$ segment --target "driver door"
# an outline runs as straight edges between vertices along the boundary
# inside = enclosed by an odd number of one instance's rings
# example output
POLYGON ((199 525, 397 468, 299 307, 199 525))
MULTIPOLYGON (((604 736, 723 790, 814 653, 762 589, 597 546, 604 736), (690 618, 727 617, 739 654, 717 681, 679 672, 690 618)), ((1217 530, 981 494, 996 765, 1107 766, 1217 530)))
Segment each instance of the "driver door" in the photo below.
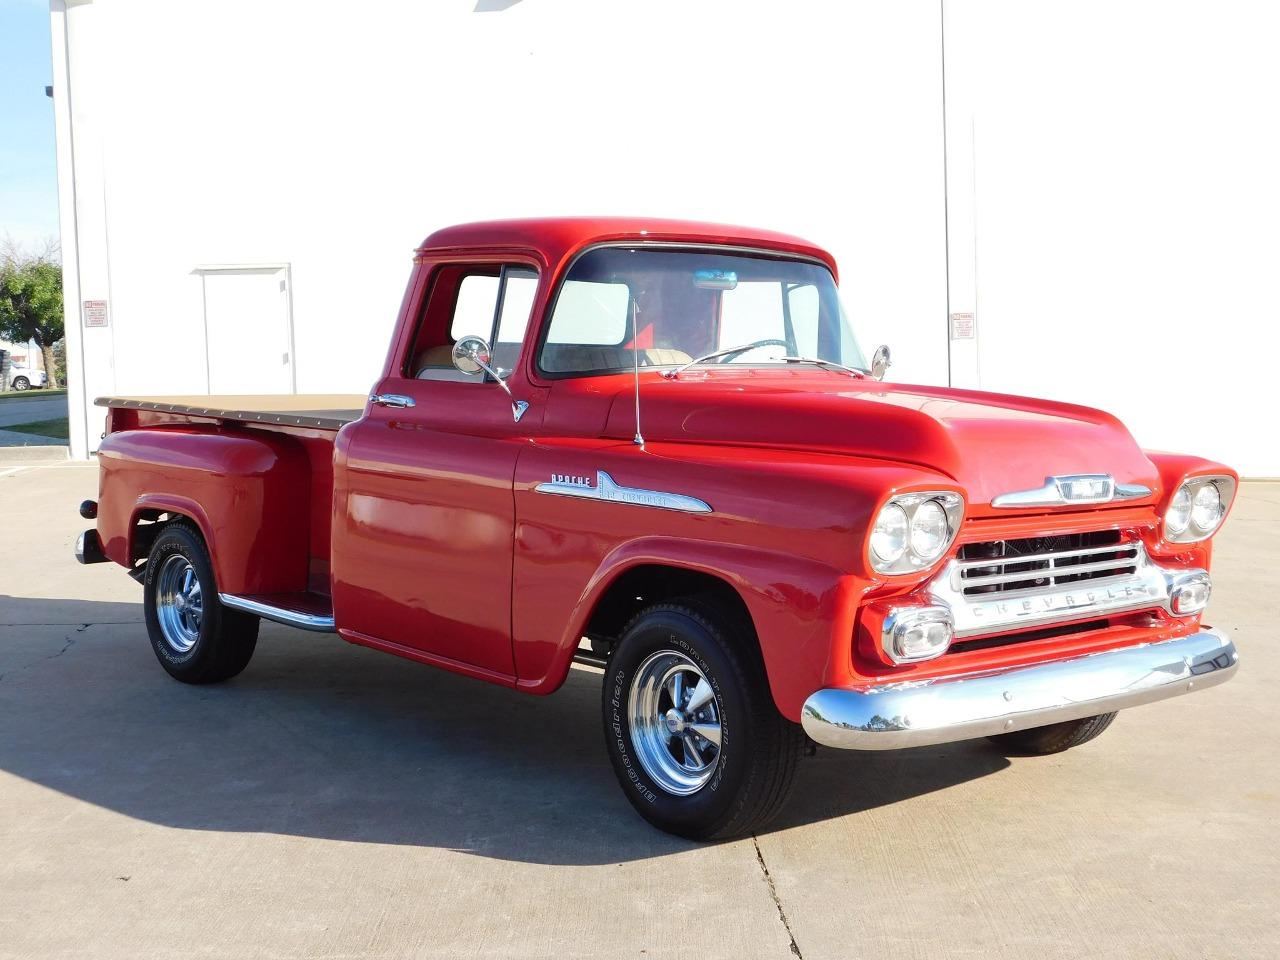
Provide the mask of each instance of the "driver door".
POLYGON ((446 358, 453 339, 477 333, 494 345, 493 362, 504 374, 515 369, 538 285, 538 272, 522 264, 453 264, 436 265, 416 337, 406 346, 400 368, 377 384, 375 396, 390 399, 371 403, 368 415, 342 432, 337 455, 332 569, 335 618, 348 639, 501 682, 515 680, 511 641, 511 575, 514 531, 513 478, 517 456, 538 423, 543 405, 519 374, 506 377, 514 394, 532 405, 517 423, 508 394, 489 378, 462 374, 446 358))

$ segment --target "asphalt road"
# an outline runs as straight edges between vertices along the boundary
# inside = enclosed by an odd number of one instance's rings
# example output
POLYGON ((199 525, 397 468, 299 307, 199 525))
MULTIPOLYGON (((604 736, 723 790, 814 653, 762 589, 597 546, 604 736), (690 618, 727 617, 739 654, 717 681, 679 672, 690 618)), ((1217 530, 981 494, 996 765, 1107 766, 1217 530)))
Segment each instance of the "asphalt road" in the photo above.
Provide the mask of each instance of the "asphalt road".
POLYGON ((598 729, 598 673, 577 669, 559 695, 537 700, 325 638, 266 625, 255 660, 237 681, 210 688, 183 687, 161 672, 144 638, 137 585, 113 566, 77 567, 71 556, 77 502, 97 489, 94 467, 0 466, 0 958, 380 957, 915 958, 1273 958, 1280 955, 1280 703, 1271 687, 1278 669, 1280 484, 1248 484, 1220 540, 1210 621, 1229 627, 1243 655, 1240 675, 1222 688, 1129 711, 1095 743, 1054 757, 1006 759, 983 741, 867 756, 825 751, 803 764, 795 798, 776 828, 753 839, 703 847, 659 834, 636 818, 612 780, 598 729))
POLYGON ((67 416, 67 395, 63 394, 45 398, 41 396, 39 390, 31 390, 19 397, 7 398, 0 405, 0 427, 22 423, 27 423, 60 418, 67 416))

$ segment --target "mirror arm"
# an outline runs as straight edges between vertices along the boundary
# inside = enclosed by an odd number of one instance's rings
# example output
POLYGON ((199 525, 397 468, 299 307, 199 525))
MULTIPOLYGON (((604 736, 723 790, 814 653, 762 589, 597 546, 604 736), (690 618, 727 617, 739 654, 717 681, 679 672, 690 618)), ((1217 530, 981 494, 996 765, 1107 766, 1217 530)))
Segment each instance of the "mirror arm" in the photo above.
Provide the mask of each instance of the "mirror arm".
POLYGON ((508 385, 498 372, 487 363, 477 357, 472 357, 475 361, 487 375, 491 376, 514 402, 514 397, 508 385))

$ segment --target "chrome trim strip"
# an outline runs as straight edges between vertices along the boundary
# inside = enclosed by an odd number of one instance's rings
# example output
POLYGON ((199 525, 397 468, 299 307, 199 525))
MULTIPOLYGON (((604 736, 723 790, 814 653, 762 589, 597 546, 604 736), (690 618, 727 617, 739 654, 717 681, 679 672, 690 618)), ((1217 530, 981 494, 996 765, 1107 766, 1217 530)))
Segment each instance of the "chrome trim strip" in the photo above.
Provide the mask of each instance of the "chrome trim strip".
POLYGON ((577 498, 637 505, 684 512, 699 513, 713 512, 711 506, 704 501, 691 496, 669 492, 619 486, 606 471, 597 471, 595 484, 584 478, 555 477, 550 481, 540 483, 533 488, 536 492, 577 498))
POLYGON ((1232 642, 1218 630, 1205 629, 1181 638, 1096 653, 1075 658, 972 675, 857 687, 820 689, 809 697, 802 708, 801 722, 806 733, 818 743, 839 749, 887 750, 965 740, 1083 718, 1164 699, 1220 684, 1237 672, 1238 654, 1232 642))
POLYGON ((219 600, 224 606, 269 620, 306 630, 317 632, 335 632, 335 621, 332 615, 324 616, 286 609, 266 604, 248 597, 219 593, 219 600))
POLYGON ((1038 488, 999 494, 990 502, 994 508, 1011 508, 1072 505, 1093 505, 1148 496, 1153 492, 1150 488, 1139 484, 1116 484, 1110 474, 1082 474, 1046 477, 1044 485, 1038 488))
MULTIPOLYGON (((1057 568, 1056 561, 1108 554, 1127 554, 1117 559, 1122 562, 1112 562, 1111 566, 1132 566, 1136 552, 1142 545, 1136 541, 1093 546, 1053 552, 1053 551, 1031 554, 1002 555, 989 558, 969 558, 957 560, 957 566, 962 572, 978 568, 989 568, 995 566, 1047 563, 1052 565, 1044 571, 1065 574, 1082 571, 1077 566, 1057 568)), ((1011 581, 1030 579, 1034 570, 1002 575, 995 580, 987 578, 964 578, 965 585, 970 586, 985 582, 997 582, 1001 579, 1011 581)))
MULTIPOLYGON (((1133 549, 1135 555, 1102 563, 1103 567, 1135 567, 1134 572, 1111 577, 1082 580, 1067 584, 982 594, 964 594, 963 588, 980 585, 989 578, 961 579, 962 561, 951 560, 927 586, 930 602, 950 607, 954 619, 956 640, 964 638, 1143 609, 1168 608, 1171 577, 1182 578, 1191 573, 1207 575, 1203 570, 1169 570, 1151 561, 1142 543, 1136 542, 1097 548, 1083 552, 1100 553, 1133 549)), ((1087 571, 1092 565, 1048 568, 1002 575, 1007 582, 1065 576, 1087 571)), ((966 566, 998 566, 1002 559, 962 562, 966 566)), ((1005 563, 1021 563, 1033 558, 1013 557, 1002 558, 1005 563)), ((1059 556, 1075 554, 1080 551, 1068 551, 1059 556)))

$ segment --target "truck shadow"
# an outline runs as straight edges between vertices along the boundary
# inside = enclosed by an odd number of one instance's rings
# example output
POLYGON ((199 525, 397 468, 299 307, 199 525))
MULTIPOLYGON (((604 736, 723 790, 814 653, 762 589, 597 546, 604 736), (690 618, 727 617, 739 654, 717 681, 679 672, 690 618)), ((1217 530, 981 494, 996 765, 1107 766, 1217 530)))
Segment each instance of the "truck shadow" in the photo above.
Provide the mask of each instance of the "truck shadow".
MULTIPOLYGON (((0 597, 0 770, 125 816, 180 829, 269 833, 360 842, 444 847, 498 859, 551 864, 603 864, 661 856, 697 846, 649 828, 628 806, 609 766, 598 724, 600 674, 577 668, 552 698, 529 697, 348 645, 339 639, 264 624, 255 659, 241 677, 220 686, 192 687, 173 682, 158 666, 148 644, 138 604, 0 597)), ((824 750, 802 763, 793 797, 774 830, 845 817, 997 772, 1009 763, 980 742, 874 755, 824 750)))

